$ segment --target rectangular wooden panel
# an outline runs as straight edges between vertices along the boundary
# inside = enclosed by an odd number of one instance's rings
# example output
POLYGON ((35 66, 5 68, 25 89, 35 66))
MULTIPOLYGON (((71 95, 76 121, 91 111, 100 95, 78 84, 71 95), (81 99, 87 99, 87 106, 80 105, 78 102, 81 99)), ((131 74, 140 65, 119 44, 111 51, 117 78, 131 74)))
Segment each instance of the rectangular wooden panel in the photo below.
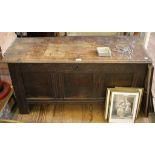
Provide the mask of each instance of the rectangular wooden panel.
POLYGON ((51 80, 52 80, 50 76, 50 73, 46 72, 43 74, 42 74, 39 72, 22 72, 23 83, 25 88, 26 97, 53 97, 53 93, 52 89, 51 80))
POLYGON ((21 67, 25 89, 27 97, 53 97, 58 100, 66 100, 95 99, 101 99, 105 98, 107 88, 120 87, 143 87, 146 71, 147 73, 147 66, 143 64, 85 64, 45 64, 40 64, 21 64, 20 69, 21 67), (32 83, 29 82, 32 81, 32 83))
POLYGON ((105 98, 106 96, 106 92, 107 88, 122 87, 131 87, 132 85, 133 75, 131 72, 130 74, 123 72, 125 73, 104 73, 106 74, 102 73, 98 74, 95 80, 96 83, 97 81, 96 87, 94 91, 96 96, 96 98, 105 98))
POLYGON ((73 99, 93 98, 93 74, 91 73, 70 73, 66 74, 65 72, 64 77, 64 89, 65 95, 64 93, 64 98, 75 98, 73 99))

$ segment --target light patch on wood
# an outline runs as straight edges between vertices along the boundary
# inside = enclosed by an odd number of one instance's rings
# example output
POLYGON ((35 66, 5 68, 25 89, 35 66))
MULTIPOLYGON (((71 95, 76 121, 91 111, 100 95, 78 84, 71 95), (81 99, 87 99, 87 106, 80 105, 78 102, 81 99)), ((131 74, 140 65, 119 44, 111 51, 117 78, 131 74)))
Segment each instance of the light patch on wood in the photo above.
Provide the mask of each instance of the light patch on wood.
POLYGON ((60 46, 61 45, 49 44, 46 50, 44 55, 46 56, 59 57, 65 57, 65 51, 63 50, 62 49, 60 46))

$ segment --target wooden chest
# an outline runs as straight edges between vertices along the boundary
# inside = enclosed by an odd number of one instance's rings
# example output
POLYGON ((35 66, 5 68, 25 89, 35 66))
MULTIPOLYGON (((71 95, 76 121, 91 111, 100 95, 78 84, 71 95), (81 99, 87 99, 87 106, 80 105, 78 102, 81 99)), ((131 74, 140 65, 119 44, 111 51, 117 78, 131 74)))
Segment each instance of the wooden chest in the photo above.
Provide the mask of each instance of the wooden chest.
POLYGON ((53 103, 57 104, 68 103, 72 104, 77 103, 81 104, 85 103, 100 103, 104 104, 107 88, 118 87, 141 87, 145 88, 145 93, 143 101, 143 107, 147 116, 148 110, 151 87, 152 76, 153 68, 151 62, 138 40, 131 58, 130 60, 127 56, 113 50, 116 45, 123 41, 129 42, 136 38, 116 37, 65 37, 63 38, 29 38, 17 39, 13 45, 9 49, 3 61, 4 62, 8 63, 9 69, 18 103, 20 112, 24 114, 29 112, 29 104, 38 104, 53 103), (97 57, 96 48, 100 46, 109 46, 112 50, 112 57, 97 57), (76 62, 76 58, 81 58, 80 62, 76 62))

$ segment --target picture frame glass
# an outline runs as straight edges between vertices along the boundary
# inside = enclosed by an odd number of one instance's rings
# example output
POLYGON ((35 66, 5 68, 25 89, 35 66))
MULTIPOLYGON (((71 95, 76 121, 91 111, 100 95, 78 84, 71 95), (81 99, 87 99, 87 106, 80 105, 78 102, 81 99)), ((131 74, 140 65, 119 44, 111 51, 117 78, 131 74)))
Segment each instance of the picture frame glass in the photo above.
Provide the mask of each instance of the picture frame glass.
POLYGON ((126 121, 129 120, 133 121, 135 117, 137 106, 138 99, 139 95, 139 93, 130 93, 122 92, 124 93, 120 92, 112 92, 111 96, 111 100, 110 117, 110 121, 114 121, 115 122, 119 121, 118 122, 122 120, 126 121))

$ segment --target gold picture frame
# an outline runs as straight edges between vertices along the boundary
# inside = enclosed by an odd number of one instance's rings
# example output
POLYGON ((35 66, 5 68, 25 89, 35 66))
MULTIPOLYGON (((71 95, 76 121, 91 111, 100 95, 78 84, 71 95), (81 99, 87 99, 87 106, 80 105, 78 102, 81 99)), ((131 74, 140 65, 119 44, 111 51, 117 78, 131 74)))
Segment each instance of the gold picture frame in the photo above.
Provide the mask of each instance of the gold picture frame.
MULTIPOLYGON (((134 122, 137 117, 140 110, 141 102, 142 102, 143 92, 144 89, 142 88, 123 87, 122 87, 117 87, 113 88, 107 88, 107 91, 105 105, 105 119, 109 121, 110 122, 134 122), (117 112, 118 113, 118 109, 116 109, 116 105, 114 105, 116 101, 116 96, 118 98, 122 97, 121 98, 121 100, 124 101, 123 104, 128 104, 127 108, 130 109, 131 112, 130 115, 125 115, 129 117, 124 117, 116 119, 112 119, 112 112, 115 113, 115 118, 119 114, 116 115, 117 112), (115 106, 115 112, 113 109, 115 106), (130 118, 132 119, 129 119, 130 118)), ((121 102, 117 99, 118 101, 117 102, 121 102)), ((119 110, 120 112, 121 112, 121 110, 119 110)), ((122 109, 122 113, 123 111, 122 109)), ((124 106, 125 108, 125 105, 124 106)))
POLYGON ((137 118, 140 111, 142 101, 144 90, 144 88, 140 88, 128 87, 115 87, 115 88, 123 90, 127 90, 126 89, 129 91, 135 91, 133 90, 139 91, 140 95, 139 97, 139 101, 137 109, 136 118, 137 118))

